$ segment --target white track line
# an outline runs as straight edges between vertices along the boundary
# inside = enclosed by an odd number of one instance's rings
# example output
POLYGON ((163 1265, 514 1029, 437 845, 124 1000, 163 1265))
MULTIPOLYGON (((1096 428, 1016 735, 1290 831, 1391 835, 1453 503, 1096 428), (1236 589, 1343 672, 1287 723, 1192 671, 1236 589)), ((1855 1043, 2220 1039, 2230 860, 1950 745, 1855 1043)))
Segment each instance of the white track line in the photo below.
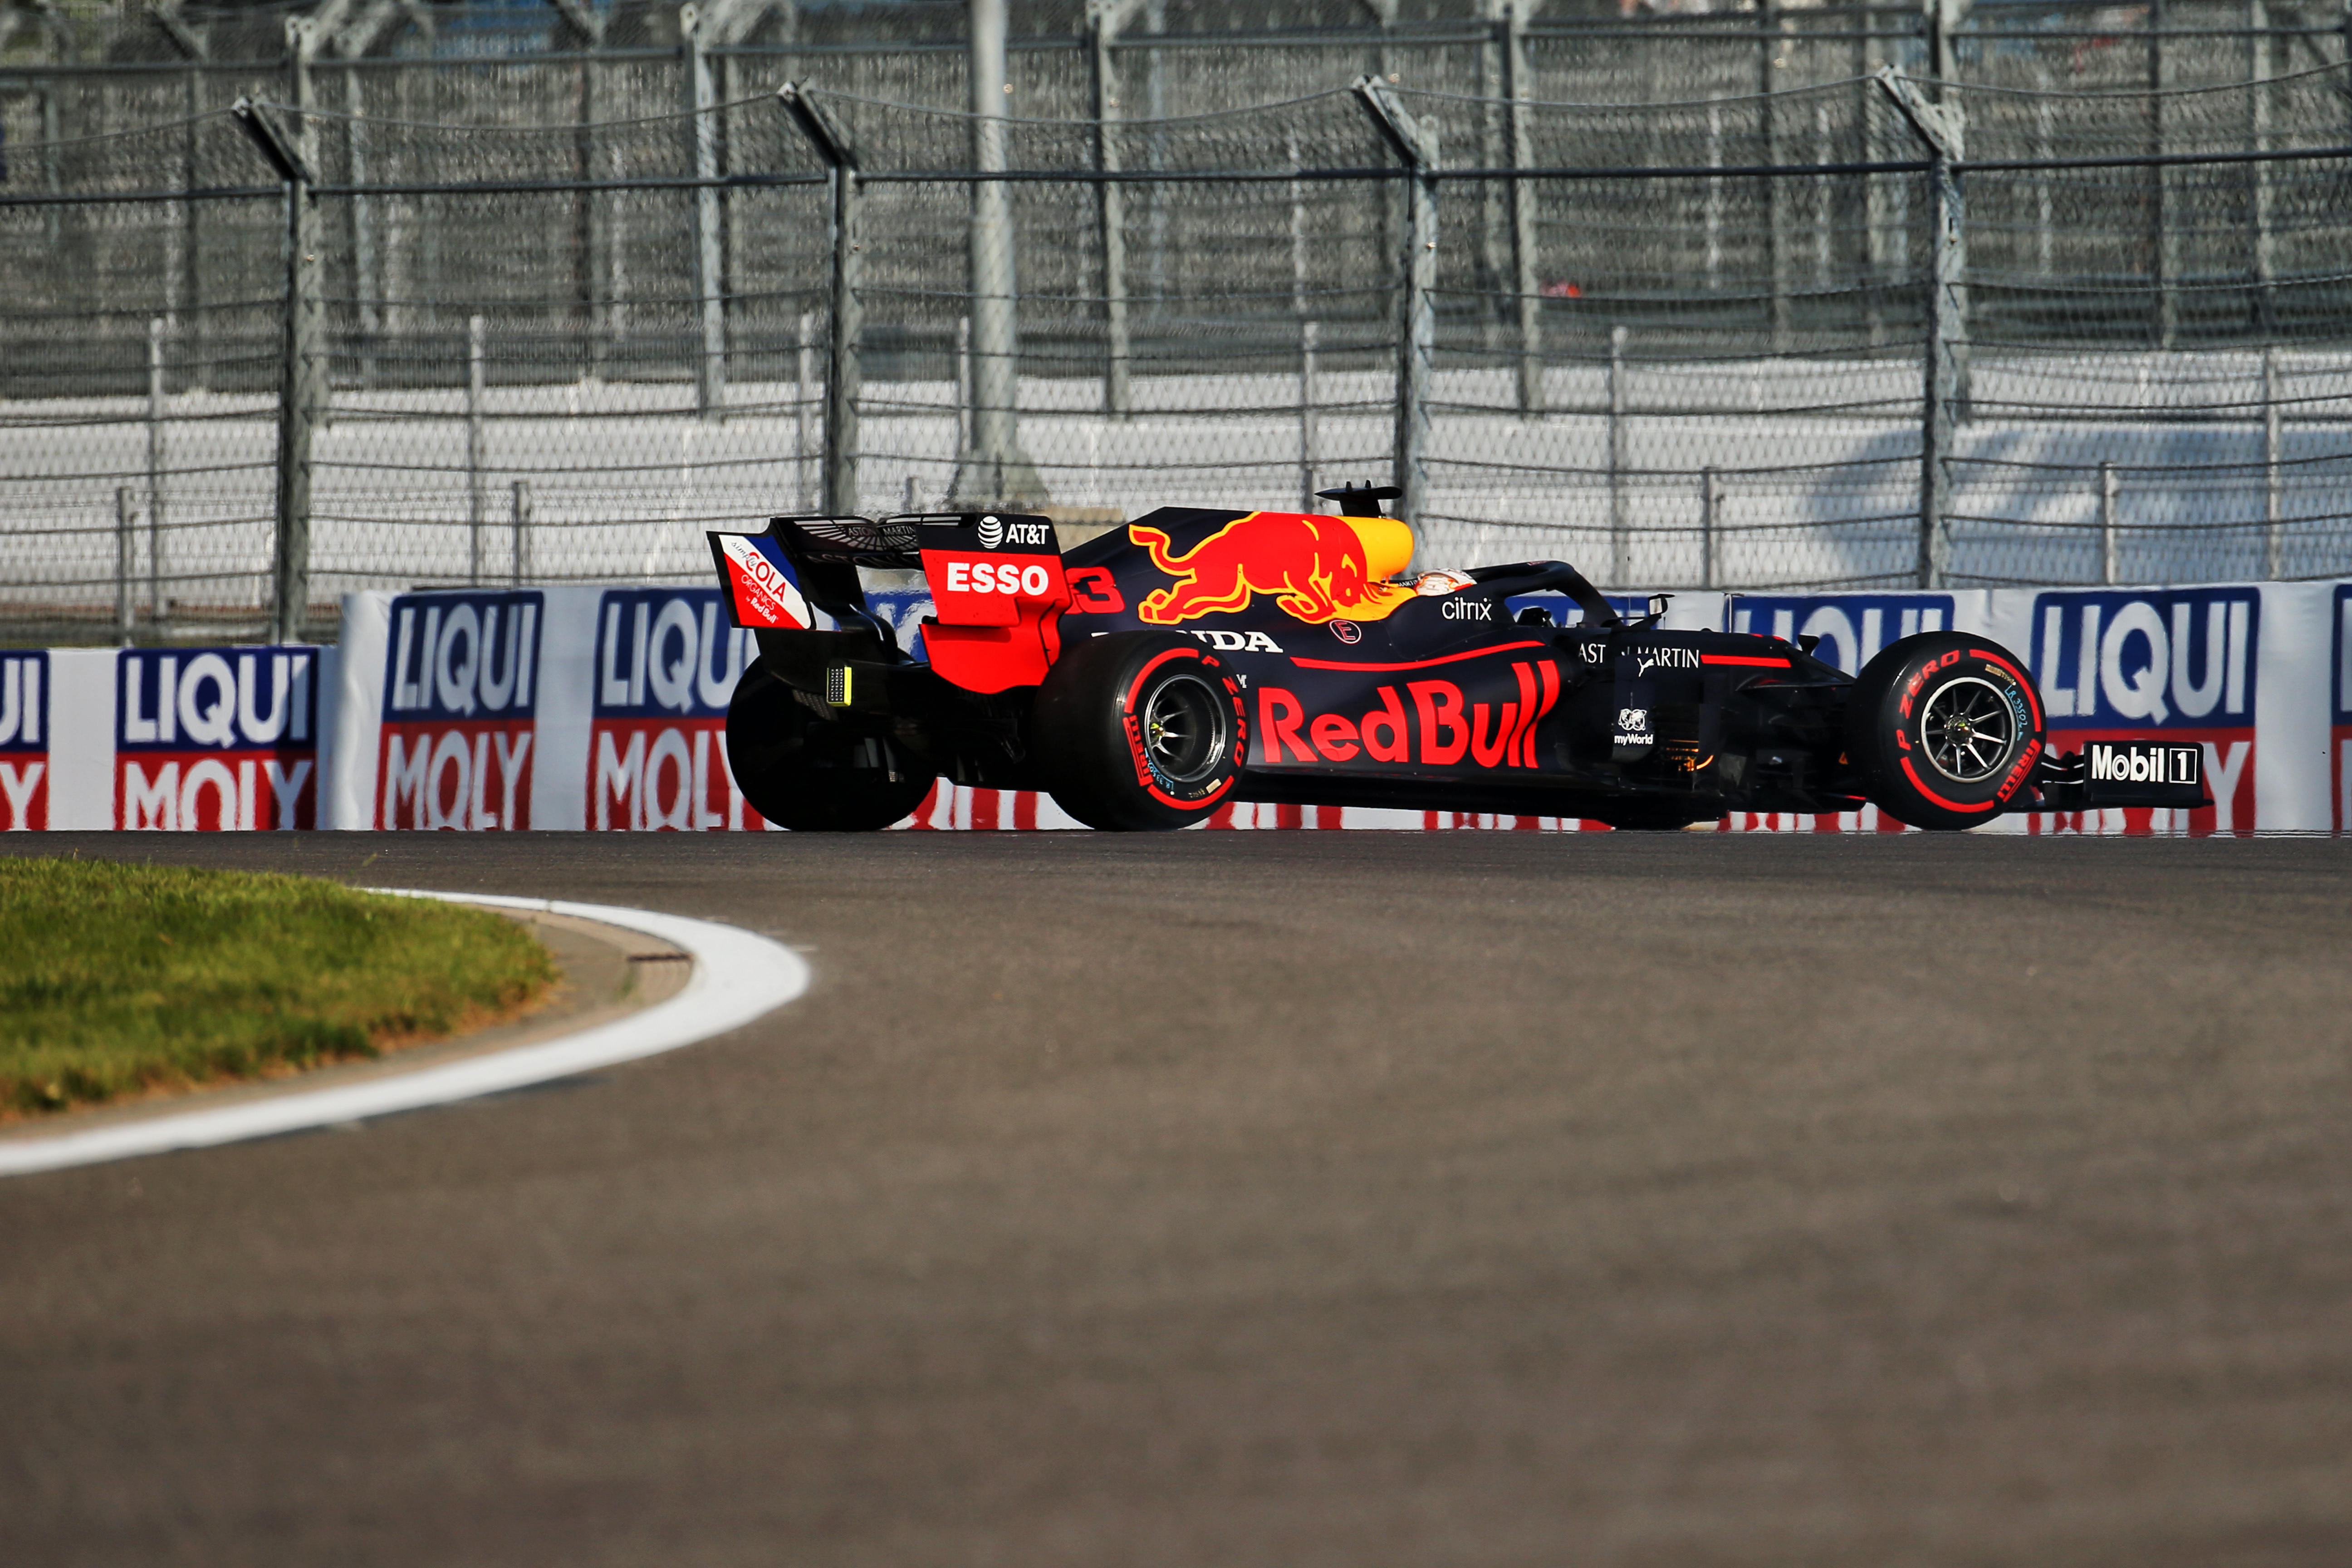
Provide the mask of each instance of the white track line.
POLYGON ((681 992, 642 1011, 551 1041, 511 1048, 358 1084, 299 1091, 207 1110, 200 1109, 42 1138, 0 1141, 0 1177, 226 1143, 358 1121, 536 1084, 677 1048, 742 1026, 803 994, 810 981, 808 967, 795 952, 769 939, 731 926, 646 910, 548 900, 384 889, 373 891, 577 917, 652 935, 688 952, 694 963, 681 992))

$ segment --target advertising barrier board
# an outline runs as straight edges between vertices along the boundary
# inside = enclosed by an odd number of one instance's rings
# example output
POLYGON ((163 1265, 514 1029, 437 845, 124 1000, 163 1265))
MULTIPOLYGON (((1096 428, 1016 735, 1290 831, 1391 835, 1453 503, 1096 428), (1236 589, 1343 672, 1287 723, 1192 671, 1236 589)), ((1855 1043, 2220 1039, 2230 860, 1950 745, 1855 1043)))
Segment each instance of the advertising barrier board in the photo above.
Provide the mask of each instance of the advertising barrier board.
MULTIPOLYGON (((733 627, 715 586, 560 587, 348 595, 340 647, 0 651, 0 828, 758 831, 769 826, 736 788, 727 760, 725 714, 736 683, 757 652, 752 634, 733 627)), ((2105 768, 2171 769, 2193 747, 2217 806, 2195 812, 2145 808, 2001 818, 1983 832, 2182 834, 2345 830, 2352 821, 2352 582, 2179 587, 1675 595, 1664 624, 1818 638, 1818 657, 1852 672, 1901 637, 1936 629, 1986 636, 2027 659, 2045 697, 2053 746, 2094 752, 2105 768)), ((1211 827, 1596 829, 1576 819, 1238 803, 1218 810, 1211 827)), ((926 831, 1076 827, 1049 797, 940 784, 900 826, 926 831)), ((1904 831, 1868 808, 1839 816, 1733 816, 1725 831, 1904 831)), ((932 603, 919 589, 870 594, 872 611, 913 651, 932 603)), ((1433 692, 1427 730, 1450 736, 1445 693, 1433 692)), ((1510 607, 1548 606, 1563 622, 1574 614, 1557 595, 1532 595, 1510 607)), ((1643 596, 1612 599, 1639 613, 1643 596)))

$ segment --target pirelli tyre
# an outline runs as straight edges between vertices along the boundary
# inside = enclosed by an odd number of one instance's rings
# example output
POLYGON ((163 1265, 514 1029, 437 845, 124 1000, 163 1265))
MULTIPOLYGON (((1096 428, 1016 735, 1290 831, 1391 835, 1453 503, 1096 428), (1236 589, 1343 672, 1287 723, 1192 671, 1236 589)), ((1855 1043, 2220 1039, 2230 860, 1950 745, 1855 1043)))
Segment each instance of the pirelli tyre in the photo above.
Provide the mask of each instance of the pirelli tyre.
POLYGON ((1229 798, 1247 745, 1241 689, 1230 668, 1214 652, 1188 637, 1160 632, 1129 632, 1086 639, 1066 647, 1040 688, 1033 715, 1037 754, 1054 798, 1069 815, 1096 828, 1129 830, 1181 828, 1199 821, 1229 798))
POLYGON ((730 705, 726 729, 730 769, 745 800, 767 820, 794 831, 876 831, 909 816, 929 792, 934 775, 919 770, 887 739, 858 735, 816 713, 756 661, 744 671, 730 705))
POLYGON ((2025 788, 2047 745, 2043 706, 2022 661, 1990 638, 1932 631, 1902 639, 1885 647, 1865 667, 1850 698, 1845 733, 1848 762, 1864 784, 1863 793, 1883 812, 1922 829, 1963 830, 1992 819, 2025 788))

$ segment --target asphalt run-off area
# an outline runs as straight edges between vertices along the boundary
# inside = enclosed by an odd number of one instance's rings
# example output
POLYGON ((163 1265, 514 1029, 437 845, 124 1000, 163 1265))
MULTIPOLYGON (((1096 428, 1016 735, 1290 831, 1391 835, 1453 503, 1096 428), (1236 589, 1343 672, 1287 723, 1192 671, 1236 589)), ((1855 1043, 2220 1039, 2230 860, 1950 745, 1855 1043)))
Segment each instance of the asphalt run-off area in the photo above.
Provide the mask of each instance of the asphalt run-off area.
POLYGON ((311 872, 358 883, 580 900, 730 922, 794 947, 814 976, 798 1001, 702 1044, 533 1089, 334 1130, 0 1181, 0 1552, 23 1564, 644 1565, 2342 1565, 2352 1549, 2352 846, 2339 841, 1363 832, 1110 835, 33 837, 7 849, 311 872))

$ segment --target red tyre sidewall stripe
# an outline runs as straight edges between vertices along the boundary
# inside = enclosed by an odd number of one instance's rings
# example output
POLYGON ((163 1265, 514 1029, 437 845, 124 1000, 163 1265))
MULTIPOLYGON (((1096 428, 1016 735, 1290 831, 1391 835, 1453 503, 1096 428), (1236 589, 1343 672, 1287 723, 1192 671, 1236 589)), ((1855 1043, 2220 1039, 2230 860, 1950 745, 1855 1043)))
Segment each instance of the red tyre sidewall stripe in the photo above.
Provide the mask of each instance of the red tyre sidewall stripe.
POLYGON ((1979 804, 1963 804, 1951 801, 1929 789, 1921 780, 1914 768, 1910 757, 1902 759, 1902 769, 1923 798, 1943 808, 1964 815, 1978 816, 1994 811, 2002 804, 2000 797, 1979 804))
POLYGON ((1151 658, 1137 674, 1122 698, 1122 731, 1128 737, 1130 752, 1137 768, 1138 783, 1152 798, 1171 808, 1193 815, 1210 808, 1234 785, 1236 776, 1229 774, 1214 790, 1194 801, 1179 800, 1160 788, 1153 778, 1136 723, 1136 702, 1145 680, 1159 668, 1171 660, 1185 659, 1214 669, 1222 668, 1203 652, 1187 648, 1171 648, 1151 658))

